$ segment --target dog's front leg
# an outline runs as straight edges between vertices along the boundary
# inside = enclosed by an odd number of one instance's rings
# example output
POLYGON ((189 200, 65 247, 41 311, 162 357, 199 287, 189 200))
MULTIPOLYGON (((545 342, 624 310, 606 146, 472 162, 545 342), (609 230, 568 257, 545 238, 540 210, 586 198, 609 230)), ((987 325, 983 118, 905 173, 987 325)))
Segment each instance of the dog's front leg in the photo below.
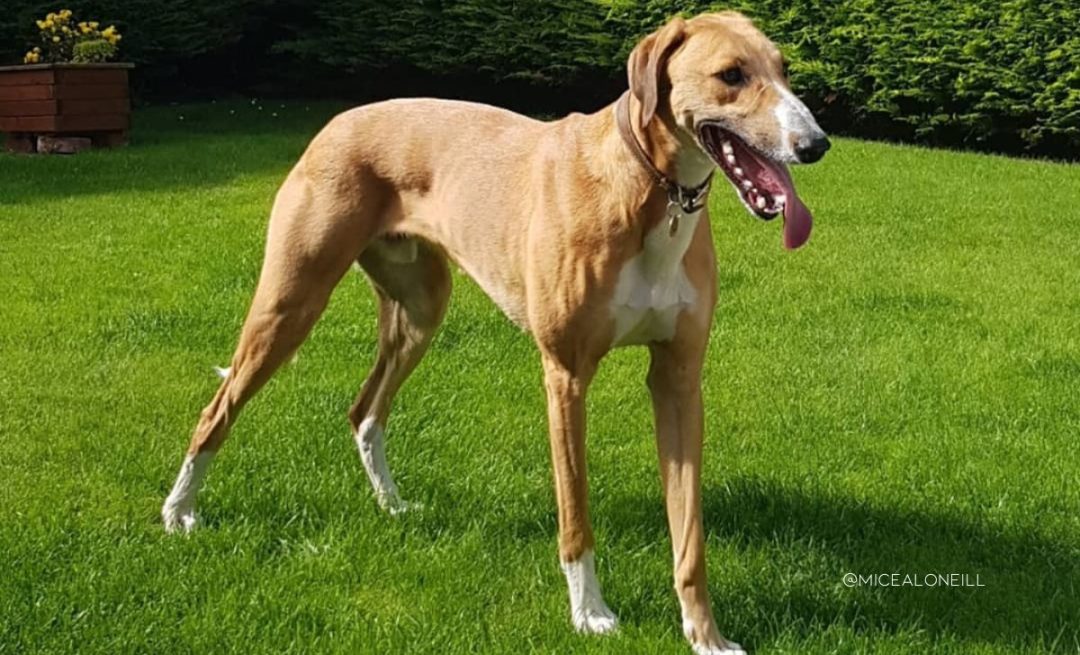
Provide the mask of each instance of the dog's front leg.
POLYGON ((603 600, 595 571, 594 538, 588 514, 585 444, 585 393, 592 372, 572 371, 552 357, 545 355, 544 366, 548 408, 549 428, 558 510, 560 560, 569 588, 572 623, 578 631, 586 633, 607 633, 616 629, 618 620, 603 600))
POLYGON ((685 339, 651 346, 651 362, 648 378, 655 416, 659 461, 674 555, 674 576, 675 588, 681 605, 683 630, 698 655, 746 655, 740 646, 723 638, 718 631, 712 612, 707 587, 704 536, 701 501, 701 469, 704 423, 700 380, 705 343, 689 344, 685 339))

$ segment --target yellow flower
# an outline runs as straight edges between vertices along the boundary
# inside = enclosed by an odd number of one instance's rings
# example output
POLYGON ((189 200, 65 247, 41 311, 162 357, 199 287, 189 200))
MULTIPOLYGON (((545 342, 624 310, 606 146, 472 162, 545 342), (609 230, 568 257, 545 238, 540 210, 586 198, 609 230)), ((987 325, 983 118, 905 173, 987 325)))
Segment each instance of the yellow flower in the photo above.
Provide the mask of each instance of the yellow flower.
POLYGON ((67 9, 63 9, 60 13, 60 17, 66 18, 70 17, 72 14, 71 10, 67 9))
POLYGON ((46 22, 42 20, 37 20, 36 23, 39 30, 44 30, 46 27, 46 22))
POLYGON ((88 23, 90 27, 94 29, 98 28, 99 24, 100 23, 96 21, 92 21, 88 23))
POLYGON ((53 35, 52 40, 55 43, 59 43, 61 40, 62 39, 58 36, 54 36, 53 35))

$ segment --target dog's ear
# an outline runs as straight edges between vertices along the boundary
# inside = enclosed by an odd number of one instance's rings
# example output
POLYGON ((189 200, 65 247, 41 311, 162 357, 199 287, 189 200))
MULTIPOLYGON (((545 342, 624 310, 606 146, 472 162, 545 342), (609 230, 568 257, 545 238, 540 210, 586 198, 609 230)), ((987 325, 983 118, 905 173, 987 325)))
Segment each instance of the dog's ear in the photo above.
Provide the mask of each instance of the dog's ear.
POLYGON ((641 102, 640 128, 647 126, 656 113, 659 100, 661 77, 664 73, 668 57, 675 48, 684 41, 686 22, 680 17, 676 17, 661 28, 647 36, 634 48, 629 57, 627 67, 630 92, 641 102))

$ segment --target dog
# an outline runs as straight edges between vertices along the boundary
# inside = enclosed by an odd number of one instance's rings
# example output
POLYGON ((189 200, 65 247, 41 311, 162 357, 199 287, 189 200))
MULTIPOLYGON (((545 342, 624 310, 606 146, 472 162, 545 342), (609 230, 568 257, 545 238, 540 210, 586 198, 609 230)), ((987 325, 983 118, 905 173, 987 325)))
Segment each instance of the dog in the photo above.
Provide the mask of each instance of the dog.
POLYGON ((428 347, 444 315, 451 289, 450 261, 462 268, 512 321, 532 334, 542 359, 558 511, 558 553, 568 585, 572 625, 584 634, 615 631, 618 620, 602 597, 595 569, 585 469, 585 394, 602 357, 615 346, 647 345, 652 355, 648 374, 683 629, 696 654, 737 655, 743 648, 720 635, 707 591, 700 483, 703 437, 701 371, 717 294, 714 251, 706 202, 715 170, 720 169, 750 213, 765 220, 782 215, 784 246, 799 248, 810 236, 812 216, 797 194, 785 164, 817 162, 831 144, 804 104, 790 90, 781 53, 744 15, 728 12, 672 20, 637 44, 627 62, 629 89, 618 101, 595 113, 542 122, 491 106, 433 99, 398 99, 358 107, 334 117, 314 139, 282 185, 273 204, 261 274, 232 361, 215 396, 202 413, 162 515, 167 530, 190 530, 196 524, 195 497, 211 461, 244 405, 301 344, 324 309, 332 290, 355 261, 369 277, 379 302, 377 360, 349 413, 356 445, 379 504, 392 514, 407 510, 387 464, 383 442, 392 399, 428 347))

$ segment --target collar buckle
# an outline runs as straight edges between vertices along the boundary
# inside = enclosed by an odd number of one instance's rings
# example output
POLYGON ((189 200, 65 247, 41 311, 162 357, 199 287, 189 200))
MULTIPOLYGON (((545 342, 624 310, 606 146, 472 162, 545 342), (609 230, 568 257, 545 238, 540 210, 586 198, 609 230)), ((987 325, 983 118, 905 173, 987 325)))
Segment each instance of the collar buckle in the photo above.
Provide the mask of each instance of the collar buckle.
POLYGON ((689 188, 676 184, 671 184, 668 188, 669 202, 678 206, 685 215, 693 214, 702 210, 706 205, 711 182, 713 176, 711 172, 704 182, 694 188, 689 188))

